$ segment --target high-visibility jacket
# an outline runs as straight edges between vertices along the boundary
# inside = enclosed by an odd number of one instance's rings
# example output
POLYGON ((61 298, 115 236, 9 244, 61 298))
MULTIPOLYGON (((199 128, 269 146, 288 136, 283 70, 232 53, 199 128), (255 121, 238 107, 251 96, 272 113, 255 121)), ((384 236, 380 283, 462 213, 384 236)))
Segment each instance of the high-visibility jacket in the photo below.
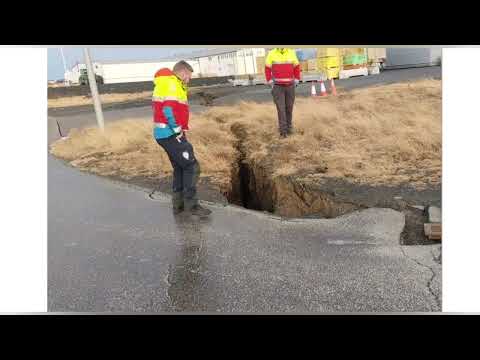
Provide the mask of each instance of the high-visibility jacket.
POLYGON ((290 85, 296 80, 300 80, 300 65, 294 49, 286 49, 274 48, 268 54, 265 63, 265 74, 267 82, 273 80, 275 84, 284 85, 290 85))
POLYGON ((152 99, 152 103, 154 122, 154 134, 155 138, 165 138, 170 136, 183 130, 189 130, 188 122, 189 118, 189 109, 187 95, 187 89, 180 78, 178 78, 169 68, 163 68, 156 72, 154 79, 154 89, 152 99))

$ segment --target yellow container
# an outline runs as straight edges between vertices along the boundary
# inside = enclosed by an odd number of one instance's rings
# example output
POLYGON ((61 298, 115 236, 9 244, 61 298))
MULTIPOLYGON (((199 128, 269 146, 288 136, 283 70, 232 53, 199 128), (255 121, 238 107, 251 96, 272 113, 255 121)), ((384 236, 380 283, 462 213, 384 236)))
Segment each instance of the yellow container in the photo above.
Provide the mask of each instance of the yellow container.
POLYGON ((332 79, 337 79, 339 78, 340 68, 338 67, 335 68, 321 69, 320 68, 319 72, 324 74, 329 80, 332 79))
POLYGON ((318 58, 336 56, 341 56, 341 49, 339 48, 318 48, 317 51, 317 56, 318 58))
POLYGON ((339 56, 331 56, 327 57, 317 58, 317 67, 320 68, 335 68, 340 67, 341 63, 341 57, 339 56))

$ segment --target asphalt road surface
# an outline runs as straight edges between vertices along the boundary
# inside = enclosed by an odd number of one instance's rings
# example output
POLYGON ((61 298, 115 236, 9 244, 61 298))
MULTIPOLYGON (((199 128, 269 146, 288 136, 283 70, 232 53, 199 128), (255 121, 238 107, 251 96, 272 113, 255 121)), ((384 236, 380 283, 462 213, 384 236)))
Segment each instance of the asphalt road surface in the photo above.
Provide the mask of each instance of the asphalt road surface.
MULTIPOLYGON (((423 312, 441 310, 441 245, 421 246, 399 246, 399 239, 405 220, 403 214, 390 209, 370 209, 327 220, 311 219, 288 220, 234 206, 205 203, 213 212, 209 220, 191 219, 173 216, 167 196, 81 172, 48 155, 48 312, 226 312, 231 313, 258 312, 265 313, 304 312, 387 312, 396 311, 423 312)), ((49 119, 49 143, 59 138, 56 119, 66 128, 95 123, 93 115, 86 113, 49 119)), ((144 112, 148 117, 150 109, 133 108, 126 110, 113 110, 105 113, 106 122, 144 112)))

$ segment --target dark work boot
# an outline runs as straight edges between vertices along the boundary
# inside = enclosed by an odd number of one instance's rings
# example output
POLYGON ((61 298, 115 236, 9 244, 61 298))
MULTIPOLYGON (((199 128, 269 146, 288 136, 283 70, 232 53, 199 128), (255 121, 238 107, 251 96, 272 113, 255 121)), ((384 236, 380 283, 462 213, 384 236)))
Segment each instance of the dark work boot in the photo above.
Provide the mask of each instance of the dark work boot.
POLYGON ((200 216, 202 217, 207 216, 211 214, 211 210, 205 208, 198 204, 197 204, 192 207, 191 212, 194 215, 200 216))
POLYGON ((174 215, 176 215, 184 211, 184 207, 183 192, 173 192, 172 195, 172 206, 174 215))
POLYGON ((194 199, 196 200, 185 200, 185 213, 188 215, 195 215, 201 217, 205 217, 211 214, 210 210, 203 207, 198 203, 198 200, 194 199))

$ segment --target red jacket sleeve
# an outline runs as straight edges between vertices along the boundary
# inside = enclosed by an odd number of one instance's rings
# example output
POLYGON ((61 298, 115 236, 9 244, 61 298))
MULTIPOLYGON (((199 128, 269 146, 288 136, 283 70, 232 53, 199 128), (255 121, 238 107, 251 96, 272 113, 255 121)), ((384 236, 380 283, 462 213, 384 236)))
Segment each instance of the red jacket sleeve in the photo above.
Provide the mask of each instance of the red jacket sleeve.
POLYGON ((300 80, 300 72, 301 72, 300 68, 300 64, 297 64, 294 68, 294 75, 295 79, 300 80))
POLYGON ((272 78, 272 71, 270 67, 266 66, 265 67, 265 73, 266 81, 269 82, 272 78))

